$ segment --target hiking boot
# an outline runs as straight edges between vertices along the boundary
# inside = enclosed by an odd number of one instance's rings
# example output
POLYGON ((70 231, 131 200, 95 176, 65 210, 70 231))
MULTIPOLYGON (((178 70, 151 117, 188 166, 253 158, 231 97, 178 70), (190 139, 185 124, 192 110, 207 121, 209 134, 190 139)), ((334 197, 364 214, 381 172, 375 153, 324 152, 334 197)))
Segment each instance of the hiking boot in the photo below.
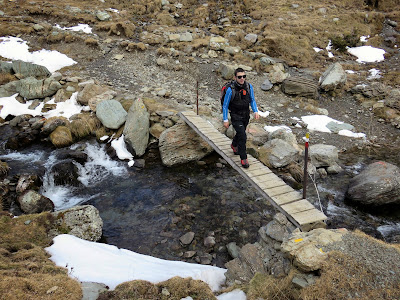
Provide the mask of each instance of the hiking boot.
POLYGON ((238 147, 234 147, 231 143, 231 147, 233 151, 233 152, 235 155, 239 155, 238 151, 238 147))
POLYGON ((243 168, 249 168, 249 164, 247 159, 243 159, 245 160, 241 160, 241 164, 243 168))

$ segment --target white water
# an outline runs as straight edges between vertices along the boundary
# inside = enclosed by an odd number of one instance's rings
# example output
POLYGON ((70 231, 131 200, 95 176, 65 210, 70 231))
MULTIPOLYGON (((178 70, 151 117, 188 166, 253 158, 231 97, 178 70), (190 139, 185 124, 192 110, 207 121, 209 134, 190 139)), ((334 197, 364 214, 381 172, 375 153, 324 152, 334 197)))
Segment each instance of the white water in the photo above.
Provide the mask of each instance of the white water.
POLYGON ((28 153, 12 152, 7 154, 1 155, 0 154, 0 159, 10 160, 23 161, 31 162, 33 163, 41 161, 45 157, 45 153, 41 151, 35 151, 28 153))
MULTIPOLYGON (((111 160, 105 150, 103 145, 94 144, 94 145, 87 143, 84 151, 88 156, 88 161, 82 166, 81 164, 74 162, 74 164, 78 167, 79 173, 78 180, 86 187, 93 187, 100 183, 109 176, 122 176, 127 174, 127 170, 124 164, 118 161, 111 160)), ((83 203, 97 196, 98 194, 85 195, 85 190, 79 187, 65 186, 58 186, 54 184, 54 179, 53 174, 49 171, 53 165, 57 162, 56 153, 54 150, 49 157, 45 165, 47 171, 46 172, 43 181, 43 185, 40 191, 40 193, 52 200, 55 206, 55 210, 60 210, 69 208, 83 203)), ((76 148, 80 145, 73 145, 72 149, 76 148)))

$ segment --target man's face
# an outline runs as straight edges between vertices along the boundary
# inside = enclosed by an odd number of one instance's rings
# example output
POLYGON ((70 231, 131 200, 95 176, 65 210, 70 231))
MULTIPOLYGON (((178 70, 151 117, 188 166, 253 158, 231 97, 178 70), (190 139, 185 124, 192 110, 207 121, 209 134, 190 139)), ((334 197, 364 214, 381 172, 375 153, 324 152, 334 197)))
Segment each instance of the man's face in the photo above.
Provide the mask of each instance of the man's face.
POLYGON ((235 79, 240 85, 244 84, 246 75, 245 72, 238 72, 236 75, 235 79))

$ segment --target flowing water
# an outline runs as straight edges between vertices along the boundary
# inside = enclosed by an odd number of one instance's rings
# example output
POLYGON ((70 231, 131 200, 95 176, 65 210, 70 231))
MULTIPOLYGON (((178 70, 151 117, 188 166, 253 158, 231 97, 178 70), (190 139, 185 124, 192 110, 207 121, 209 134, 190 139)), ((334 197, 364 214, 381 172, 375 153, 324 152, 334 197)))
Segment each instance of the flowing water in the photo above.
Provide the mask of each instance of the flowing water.
MULTIPOLYGON (((72 145, 71 149, 80 149, 88 155, 88 160, 84 165, 78 164, 80 186, 56 186, 50 168, 58 161, 57 156, 58 150, 51 150, 47 146, 35 145, 21 151, 0 150, 0 158, 10 164, 10 176, 25 173, 35 173, 42 176, 43 182, 40 192, 54 202, 57 211, 81 204, 91 204, 97 208, 104 222, 102 243, 104 242, 145 254, 168 259, 181 259, 184 251, 195 250, 199 255, 209 252, 203 245, 203 239, 209 235, 214 235, 217 243, 213 262, 221 266, 228 260, 228 255, 223 245, 233 241, 240 245, 256 242, 258 229, 270 221, 275 212, 274 208, 257 194, 245 180, 228 166, 221 166, 219 156, 214 153, 203 160, 207 163, 202 166, 195 162, 176 167, 168 168, 162 165, 157 149, 150 149, 145 156, 146 164, 144 169, 129 168, 126 162, 111 159, 106 152, 105 147, 94 141, 72 145), (184 249, 179 243, 179 237, 190 230, 196 234, 194 242, 184 249)), ((313 183, 309 183, 308 198, 319 207, 319 198, 324 211, 329 217, 328 226, 333 228, 342 227, 353 229, 358 228, 376 237, 390 241, 398 240, 400 233, 400 223, 399 210, 375 213, 362 210, 346 203, 344 199, 349 178, 361 170, 363 164, 349 165, 341 175, 331 176, 316 184, 316 190, 313 183)), ((14 208, 14 213, 18 213, 18 209, 14 208)))

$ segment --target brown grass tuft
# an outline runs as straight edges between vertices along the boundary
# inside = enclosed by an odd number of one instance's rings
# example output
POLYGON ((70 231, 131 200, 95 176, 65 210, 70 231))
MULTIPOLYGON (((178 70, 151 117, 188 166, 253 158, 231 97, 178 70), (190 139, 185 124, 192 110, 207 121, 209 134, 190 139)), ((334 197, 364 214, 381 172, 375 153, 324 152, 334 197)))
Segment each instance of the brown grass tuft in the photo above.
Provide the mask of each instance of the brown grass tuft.
POLYGON ((52 223, 52 215, 47 212, 41 214, 27 215, 23 215, 17 218, 12 218, 4 215, 0 216, 0 236, 2 237, 0 243, 0 279, 0 293, 2 299, 57 299, 81 299, 82 295, 80 285, 78 282, 68 277, 67 270, 56 266, 48 259, 48 255, 43 248, 49 246, 51 241, 46 234, 52 223))
POLYGON ((125 299, 129 299, 142 300, 147 299, 152 300, 156 299, 163 300, 179 300, 188 296, 192 297, 195 300, 212 300, 217 299, 209 287, 205 282, 198 280, 194 280, 191 278, 174 277, 166 281, 156 284, 156 285, 146 281, 138 280, 123 283, 117 286, 114 291, 105 292, 101 294, 98 300, 125 299))
POLYGON ((132 38, 134 36, 136 27, 135 25, 129 22, 115 22, 117 23, 111 22, 107 22, 109 23, 104 23, 96 25, 96 30, 104 31, 108 31, 108 34, 111 35, 124 36, 128 38, 132 38))
POLYGON ((7 163, 2 161, 0 161, 0 178, 7 175, 9 171, 10 168, 9 167, 7 163))
POLYGON ((72 134, 75 138, 80 139, 84 138, 90 135, 95 132, 99 127, 100 129, 101 124, 100 120, 94 115, 93 115, 86 113, 81 113, 83 114, 79 114, 78 118, 73 120, 69 125, 69 128, 72 134))
POLYGON ((284 278, 276 278, 271 275, 267 275, 258 273, 253 277, 249 284, 247 291, 247 299, 252 300, 262 299, 277 300, 284 300, 297 299, 297 293, 296 289, 292 286, 291 281, 294 275, 293 270, 289 275, 284 278))
POLYGON ((320 300, 327 299, 331 300, 350 299, 400 299, 400 286, 395 286, 383 287, 376 283, 375 277, 365 265, 358 262, 354 259, 342 253, 335 251, 329 253, 328 258, 321 270, 321 277, 315 284, 303 289, 301 293, 302 299, 312 300, 310 299, 320 300))
POLYGON ((95 47, 97 47, 99 44, 98 40, 93 38, 88 38, 86 39, 85 39, 84 43, 87 45, 95 47))
POLYGON ((0 73, 0 85, 3 85, 9 83, 9 82, 17 80, 17 78, 13 75, 12 74, 0 73))

